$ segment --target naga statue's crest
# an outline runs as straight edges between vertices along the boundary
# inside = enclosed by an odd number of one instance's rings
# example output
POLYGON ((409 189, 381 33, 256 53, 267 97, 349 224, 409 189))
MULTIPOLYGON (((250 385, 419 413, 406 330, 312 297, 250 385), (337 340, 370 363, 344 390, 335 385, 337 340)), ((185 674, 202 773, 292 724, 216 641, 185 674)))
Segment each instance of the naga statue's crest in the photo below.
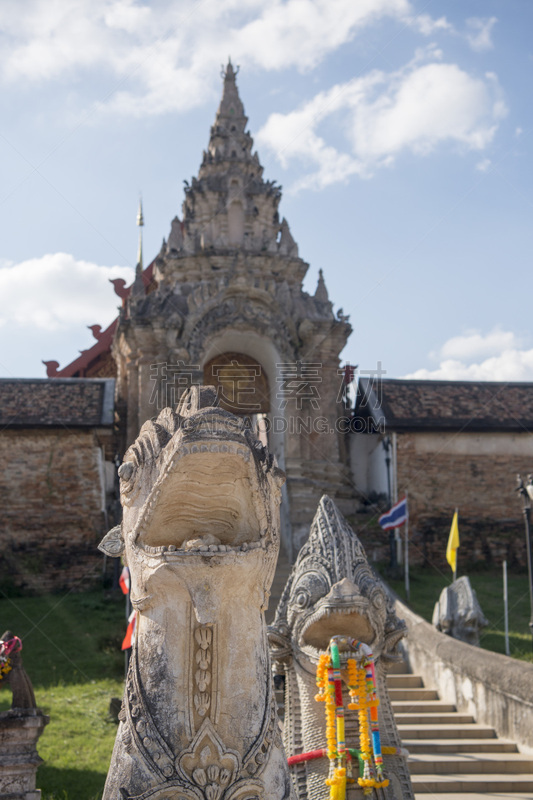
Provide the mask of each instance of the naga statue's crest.
POLYGON ((399 622, 384 587, 371 570, 361 543, 331 499, 324 495, 319 504, 308 539, 301 549, 278 606, 274 622, 269 631, 273 652, 277 659, 282 658, 285 647, 290 646, 291 655, 296 657, 299 652, 313 663, 317 663, 320 652, 326 649, 332 635, 347 635, 372 646, 374 657, 396 660, 395 647, 406 631, 405 626, 399 622), (276 643, 281 650, 277 654, 276 643))
MULTIPOLYGON (((326 748, 326 733, 323 709, 315 701, 316 688, 315 675, 320 656, 327 648, 332 637, 343 637, 348 641, 356 640, 371 649, 376 667, 376 676, 380 700, 380 728, 384 746, 398 753, 387 758, 385 766, 390 783, 388 788, 377 790, 377 796, 389 800, 412 800, 413 795, 405 758, 401 753, 401 743, 394 721, 385 683, 386 669, 391 662, 399 660, 397 644, 406 633, 406 625, 397 618, 391 601, 382 583, 371 570, 361 543, 331 499, 323 495, 312 525, 309 538, 300 551, 279 603, 273 624, 269 628, 269 642, 276 673, 285 677, 285 721, 283 738, 288 757, 326 748)), ((301 762, 291 768, 294 786, 299 800, 324 800, 330 795, 324 781, 328 774, 327 758, 301 762)), ((350 723, 347 715, 345 735, 358 739, 357 720, 350 723)), ((363 791, 356 785, 346 793, 350 800, 363 797, 363 791)))
POLYGON ((176 412, 165 408, 155 421, 145 422, 135 443, 130 447, 119 470, 123 516, 122 526, 109 532, 99 547, 110 555, 123 554, 131 572, 131 602, 139 614, 117 737, 103 800, 288 800, 291 792, 286 759, 281 746, 271 686, 264 617, 279 547, 279 505, 284 475, 267 451, 237 416, 215 407, 216 393, 212 387, 195 387, 185 396, 176 412))

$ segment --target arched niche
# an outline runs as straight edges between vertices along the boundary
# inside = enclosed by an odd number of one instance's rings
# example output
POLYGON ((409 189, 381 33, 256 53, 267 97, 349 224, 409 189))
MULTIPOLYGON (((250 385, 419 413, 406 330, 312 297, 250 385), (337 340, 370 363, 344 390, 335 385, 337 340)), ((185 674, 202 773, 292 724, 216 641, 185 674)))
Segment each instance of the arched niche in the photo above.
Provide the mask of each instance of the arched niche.
POLYGON ((239 352, 224 352, 213 357, 203 367, 205 385, 213 385, 218 389, 219 406, 235 414, 249 416, 257 414, 267 414, 270 410, 270 391, 267 373, 261 364, 255 358, 239 352))
POLYGON ((228 212, 228 239, 230 246, 236 246, 242 244, 244 236, 244 211, 242 203, 238 201, 234 201, 229 205, 228 212))
MULTIPOLYGON (((295 357, 291 351, 279 351, 272 339, 265 337, 250 329, 238 330, 233 327, 229 327, 205 338, 199 362, 203 366, 205 383, 209 383, 211 379, 206 380, 205 367, 225 353, 234 353, 246 355, 263 368, 269 393, 269 411, 267 415, 270 425, 268 436, 268 446, 271 453, 275 456, 280 467, 285 470, 285 442, 289 422, 285 418, 286 412, 279 397, 279 364, 294 361, 295 357)), ((283 500, 280 511, 282 540, 287 553, 291 553, 291 531, 289 501, 286 484, 282 488, 283 500)))

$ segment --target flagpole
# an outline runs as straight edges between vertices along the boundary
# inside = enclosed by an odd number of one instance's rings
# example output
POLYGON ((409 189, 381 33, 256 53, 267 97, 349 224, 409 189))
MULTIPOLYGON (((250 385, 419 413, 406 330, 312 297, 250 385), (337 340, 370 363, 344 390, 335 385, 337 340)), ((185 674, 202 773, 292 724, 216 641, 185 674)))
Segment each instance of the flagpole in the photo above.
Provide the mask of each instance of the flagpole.
MULTIPOLYGON (((130 584, 126 598, 126 620, 129 625, 129 617, 131 613, 131 596, 130 598, 131 590, 131 576, 130 579, 130 584)), ((124 650, 125 662, 124 666, 125 672, 125 680, 127 679, 131 650, 131 648, 124 650)))
POLYGON ((510 655, 509 636, 508 613, 508 594, 507 571, 507 562, 505 559, 503 562, 503 577, 504 621, 505 643, 505 652, 508 657, 510 655))
POLYGON ((405 588, 407 601, 410 601, 410 592, 409 569, 409 527, 408 504, 408 490, 405 491, 407 514, 406 512, 405 529, 405 538, 404 557, 405 579, 405 588))
MULTIPOLYGON (((457 571, 457 548, 455 551, 455 568, 453 574, 453 579, 454 583, 456 581, 457 571)), ((455 510, 455 515, 456 513, 458 519, 458 507, 456 507, 455 510)))

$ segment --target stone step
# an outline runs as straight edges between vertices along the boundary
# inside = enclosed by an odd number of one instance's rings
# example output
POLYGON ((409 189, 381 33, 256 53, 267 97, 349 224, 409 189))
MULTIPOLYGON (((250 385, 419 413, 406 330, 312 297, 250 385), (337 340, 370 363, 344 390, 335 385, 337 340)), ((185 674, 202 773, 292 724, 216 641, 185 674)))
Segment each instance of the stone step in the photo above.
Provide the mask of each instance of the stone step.
POLYGON ((481 739, 493 739, 497 737, 493 728, 472 723, 456 724, 441 724, 437 726, 424 723, 417 724, 398 724, 398 729, 402 739, 428 739, 432 740, 439 739, 451 740, 456 739, 470 739, 474 737, 481 739))
POLYGON ((422 679, 420 676, 407 674, 403 675, 392 675, 388 674, 386 680, 386 684, 389 689, 404 688, 419 688, 423 687, 422 679))
MULTIPOLYGON (((454 711, 450 713, 440 712, 423 714, 413 711, 408 712, 398 712, 394 714, 397 725, 415 725, 420 722, 420 727, 426 728, 438 726, 455 726, 469 724, 475 724, 473 715, 465 714, 454 711)), ((412 704, 408 707, 412 710, 412 704)))
POLYGON ((431 794, 433 800, 436 792, 443 794, 448 798, 450 793, 470 794, 475 792, 484 796, 489 793, 522 792, 529 792, 533 797, 533 774, 505 775, 494 773, 486 773, 482 775, 453 773, 443 774, 412 775, 412 784, 415 795, 431 794))
POLYGON ((404 675, 409 675, 409 670, 408 666, 404 660, 399 660, 401 661, 393 662, 388 668, 388 676, 397 675, 401 674, 404 675))
POLYGON ((496 738, 492 739, 479 739, 475 738, 462 740, 422 739, 417 740, 404 738, 402 741, 403 746, 411 753, 415 754, 420 753, 495 753, 499 752, 503 753, 518 752, 518 748, 514 742, 496 738))
MULTIPOLYGON (((416 702, 410 702, 403 700, 396 700, 396 703, 390 703, 395 714, 411 714, 413 718, 418 718, 431 714, 459 714, 460 717, 469 717, 469 719, 463 719, 464 722, 473 722, 472 714, 464 714, 458 711, 452 703, 446 703, 442 700, 423 700, 416 702)), ((419 722, 425 722, 422 718, 419 722)))
MULTIPOLYGON (((531 792, 524 793, 522 792, 516 792, 510 791, 493 793, 487 792, 480 793, 475 791, 467 793, 468 800, 484 800, 492 798, 496 800, 532 800, 532 796, 531 792)), ((463 792, 457 793, 453 792, 447 793, 438 792, 431 794, 430 800, 464 800, 465 796, 463 792)), ((428 794, 419 792, 414 795, 415 800, 428 800, 428 794)))
POLYGON ((398 701, 436 700, 439 699, 437 691, 433 689, 419 688, 415 688, 397 689, 393 688, 389 690, 389 695, 391 702, 398 701))
POLYGON ((480 800, 488 798, 515 800, 533 800, 533 757, 519 753, 515 742, 498 739, 493 728, 475 723, 472 715, 457 712, 454 705, 439 700, 437 691, 424 689, 421 676, 398 674, 387 675, 387 684, 394 714, 403 745, 410 753, 408 764, 411 776, 415 800, 480 800))
POLYGON ((409 759, 409 768, 411 775, 438 774, 454 774, 481 775, 498 772, 506 775, 533 774, 533 758, 519 753, 494 753, 487 755, 487 753, 456 753, 452 754, 434 753, 425 753, 423 754, 412 754, 409 759))

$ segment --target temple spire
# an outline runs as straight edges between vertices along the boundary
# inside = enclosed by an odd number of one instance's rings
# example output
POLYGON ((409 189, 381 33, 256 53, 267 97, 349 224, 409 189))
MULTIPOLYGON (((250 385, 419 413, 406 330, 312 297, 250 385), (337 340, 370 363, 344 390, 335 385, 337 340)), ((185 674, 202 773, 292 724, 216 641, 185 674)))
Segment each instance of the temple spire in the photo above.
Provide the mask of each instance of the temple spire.
POLYGON ((318 301, 324 303, 329 302, 329 298, 326 286, 322 269, 319 269, 319 276, 317 286, 314 297, 318 301))
POLYGON ((234 68, 229 58, 226 68, 223 67, 221 73, 224 81, 222 98, 217 111, 216 120, 216 124, 221 124, 223 118, 230 119, 233 121, 243 121, 242 129, 243 131, 247 121, 245 115, 243 103, 240 98, 236 82, 236 77, 239 71, 239 67, 234 68))

